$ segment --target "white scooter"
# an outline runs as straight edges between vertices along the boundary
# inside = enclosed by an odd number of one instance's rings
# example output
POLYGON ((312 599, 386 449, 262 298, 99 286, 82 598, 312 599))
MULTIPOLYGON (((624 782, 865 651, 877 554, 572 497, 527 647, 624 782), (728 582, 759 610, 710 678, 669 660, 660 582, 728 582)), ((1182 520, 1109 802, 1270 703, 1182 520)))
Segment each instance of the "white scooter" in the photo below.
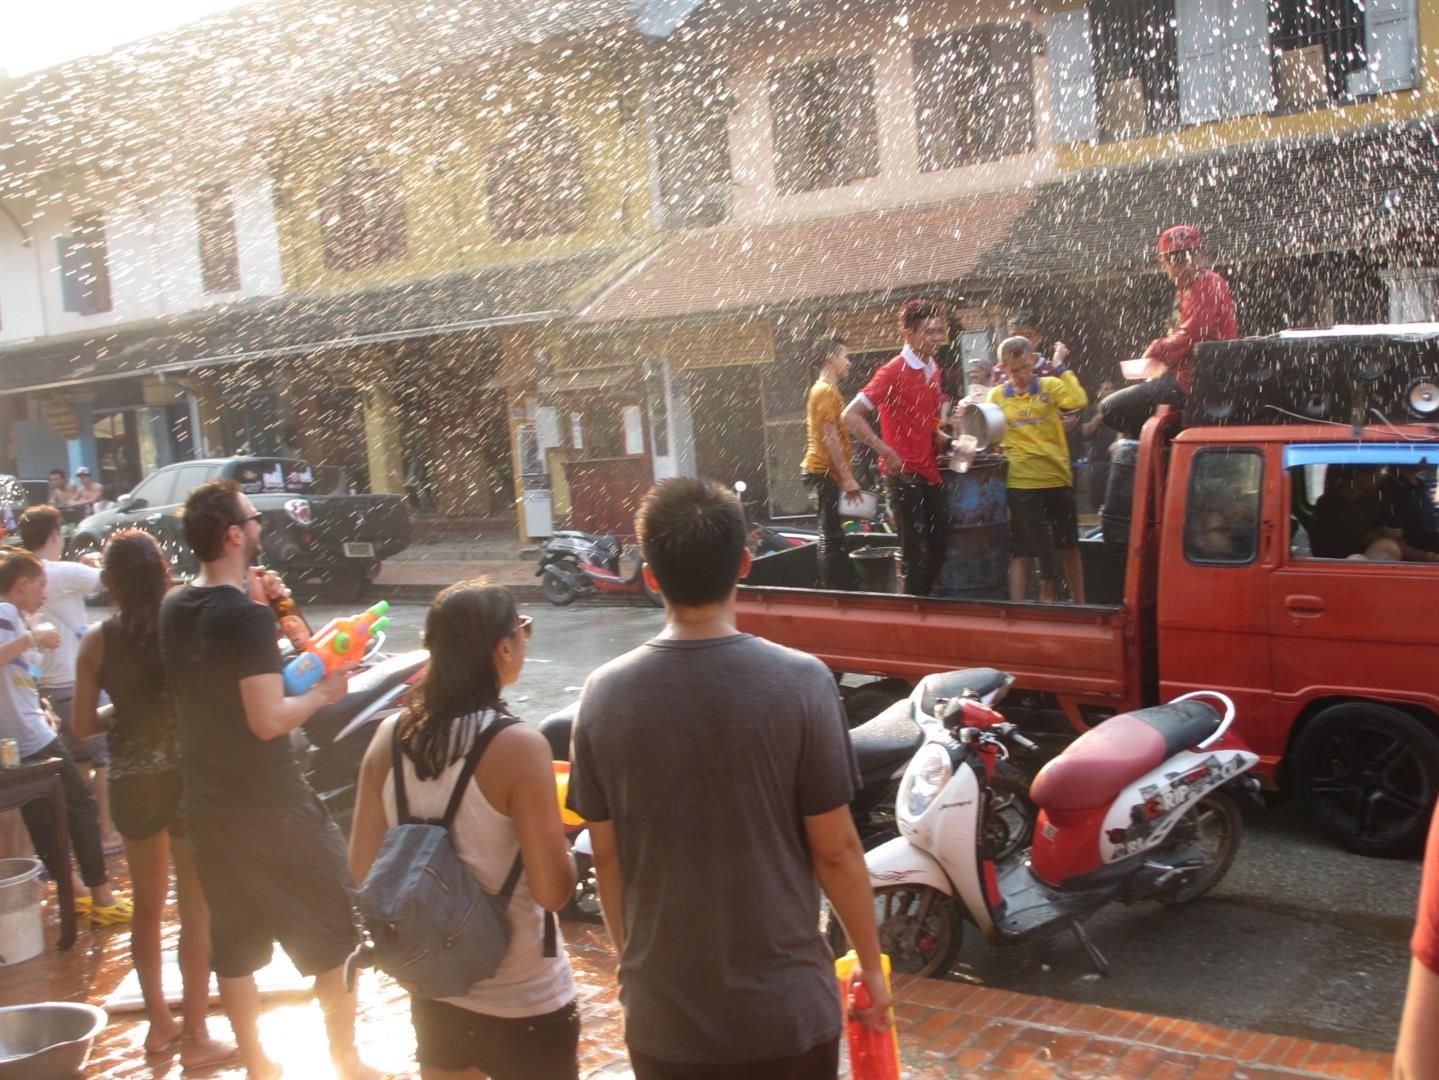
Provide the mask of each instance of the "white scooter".
POLYGON ((1258 781, 1245 775, 1259 760, 1231 731, 1235 707, 1225 695, 1204 691, 1184 695, 1169 703, 1111 717, 1087 732, 1038 772, 1029 797, 1039 807, 1031 851, 998 861, 988 837, 994 796, 988 779, 1011 745, 1033 750, 1035 745, 976 694, 974 684, 989 686, 993 672, 983 669, 926 676, 914 697, 928 705, 923 722, 930 737, 910 763, 900 786, 896 811, 901 836, 867 853, 882 946, 897 970, 916 975, 943 974, 957 958, 965 917, 991 942, 1004 943, 1071 927, 1099 972, 1107 973, 1108 965, 1079 922, 1105 902, 1150 899, 1173 904, 1194 899, 1213 887, 1227 871, 1239 844, 1242 818, 1226 786, 1257 793, 1258 781))

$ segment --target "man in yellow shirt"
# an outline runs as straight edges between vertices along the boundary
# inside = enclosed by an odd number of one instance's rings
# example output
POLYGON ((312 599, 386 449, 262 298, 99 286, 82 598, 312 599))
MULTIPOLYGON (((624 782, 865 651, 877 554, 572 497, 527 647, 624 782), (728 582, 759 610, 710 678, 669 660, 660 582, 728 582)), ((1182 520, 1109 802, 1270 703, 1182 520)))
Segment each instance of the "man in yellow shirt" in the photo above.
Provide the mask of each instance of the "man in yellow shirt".
MULTIPOLYGON (((1005 413, 1006 429, 1003 445, 1008 461, 1008 493, 1012 558, 1009 573, 1010 600, 1025 600, 1033 559, 1040 554, 1046 530, 1051 532, 1074 603, 1085 603, 1083 575, 1069 450, 1061 413, 1086 407, 1088 395, 1073 373, 1061 364, 1046 364, 1044 370, 1037 370, 1034 344, 1027 337, 1018 335, 1004 339, 999 348, 999 361, 1008 370, 1009 382, 991 391, 989 401, 1005 413)), ((1041 585, 1041 600, 1054 600, 1052 581, 1041 585)))
POLYGON ((845 550, 841 498, 848 500, 858 496, 861 490, 852 473, 850 435, 841 418, 845 403, 837 385, 849 375, 850 361, 843 338, 831 337, 827 341, 819 375, 808 394, 806 409, 806 450, 801 466, 804 484, 816 495, 820 536, 818 547, 820 589, 846 589, 852 585, 852 573, 845 550))

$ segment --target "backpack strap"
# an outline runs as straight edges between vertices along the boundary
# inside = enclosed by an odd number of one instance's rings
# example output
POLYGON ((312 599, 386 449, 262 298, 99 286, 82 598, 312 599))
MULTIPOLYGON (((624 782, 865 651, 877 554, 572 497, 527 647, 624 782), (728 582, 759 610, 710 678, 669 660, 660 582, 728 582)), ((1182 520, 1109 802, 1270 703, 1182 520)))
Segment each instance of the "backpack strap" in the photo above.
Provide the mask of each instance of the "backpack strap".
POLYGON ((477 736, 466 758, 442 819, 442 824, 447 830, 451 828, 469 783, 480 760, 495 736, 505 729, 520 722, 517 718, 502 713, 497 715, 492 723, 477 736))
POLYGON ((392 733, 392 767, 394 778, 394 794, 396 806, 396 824, 415 824, 410 816, 404 781, 403 758, 400 736, 400 724, 396 721, 392 733))

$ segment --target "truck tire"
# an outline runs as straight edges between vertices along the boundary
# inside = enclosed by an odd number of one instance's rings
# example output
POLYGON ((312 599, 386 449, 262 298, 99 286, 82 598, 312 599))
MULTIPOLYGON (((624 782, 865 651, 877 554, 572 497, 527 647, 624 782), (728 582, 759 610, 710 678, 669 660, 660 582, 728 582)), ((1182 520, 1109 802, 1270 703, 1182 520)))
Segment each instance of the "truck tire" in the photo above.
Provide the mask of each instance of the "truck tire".
POLYGON ((900 679, 883 679, 856 688, 845 694, 843 698, 848 727, 852 730, 878 715, 893 704, 909 695, 911 688, 900 679))
POLYGON ((346 604, 355 604, 362 600, 368 589, 369 581, 363 570, 349 567, 338 567, 328 572, 324 586, 325 595, 335 603, 346 604))
POLYGON ((1309 720, 1292 746, 1289 772, 1292 783, 1323 833, 1344 849, 1364 856, 1406 858, 1422 850, 1439 788, 1439 738, 1432 726, 1397 708, 1374 702, 1347 702, 1328 707, 1309 720))

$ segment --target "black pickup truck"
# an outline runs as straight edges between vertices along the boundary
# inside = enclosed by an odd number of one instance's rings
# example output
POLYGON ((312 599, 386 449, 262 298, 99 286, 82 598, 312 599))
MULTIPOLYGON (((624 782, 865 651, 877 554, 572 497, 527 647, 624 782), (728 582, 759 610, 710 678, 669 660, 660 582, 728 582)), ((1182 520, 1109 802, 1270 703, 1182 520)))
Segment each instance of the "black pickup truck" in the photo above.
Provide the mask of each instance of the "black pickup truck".
POLYGON ((153 534, 170 557, 176 577, 189 578, 199 567, 185 540, 181 516, 187 495, 202 483, 221 478, 235 479, 262 517, 263 564, 279 572, 290 585, 317 584, 338 601, 357 601, 378 572, 382 560, 401 552, 411 541, 411 514, 403 496, 350 494, 340 469, 310 466, 302 460, 270 457, 235 457, 187 461, 161 468, 144 479, 132 492, 119 498, 115 507, 87 517, 77 525, 66 552, 71 558, 100 549, 112 532, 135 527, 153 534))

